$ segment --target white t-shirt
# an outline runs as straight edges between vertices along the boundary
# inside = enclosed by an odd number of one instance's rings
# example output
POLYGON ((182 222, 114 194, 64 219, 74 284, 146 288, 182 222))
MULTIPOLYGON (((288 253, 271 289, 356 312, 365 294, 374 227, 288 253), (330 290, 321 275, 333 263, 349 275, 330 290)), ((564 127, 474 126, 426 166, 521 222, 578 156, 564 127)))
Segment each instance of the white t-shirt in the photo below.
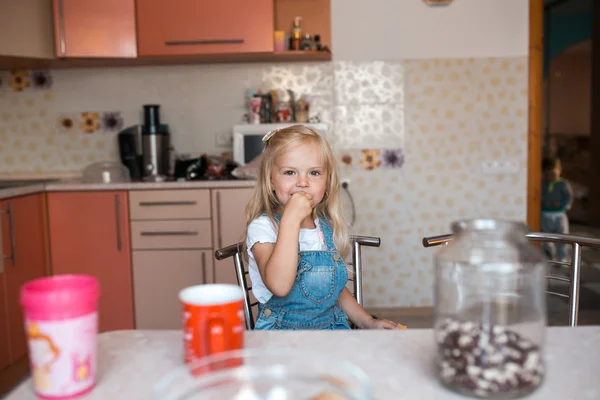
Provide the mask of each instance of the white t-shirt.
MULTIPOLYGON (((248 267, 249 274, 252 284, 252 290, 254 295, 260 303, 265 303, 272 297, 272 293, 265 286, 260 275, 257 264, 252 252, 252 246, 256 243, 275 243, 277 239, 277 231, 269 218, 265 215, 261 215, 250 223, 248 227, 246 243, 249 258, 248 267)), ((328 249, 320 226, 319 219, 315 218, 315 224, 316 228, 312 229, 304 228, 300 228, 299 241, 299 251, 324 251, 328 249)))

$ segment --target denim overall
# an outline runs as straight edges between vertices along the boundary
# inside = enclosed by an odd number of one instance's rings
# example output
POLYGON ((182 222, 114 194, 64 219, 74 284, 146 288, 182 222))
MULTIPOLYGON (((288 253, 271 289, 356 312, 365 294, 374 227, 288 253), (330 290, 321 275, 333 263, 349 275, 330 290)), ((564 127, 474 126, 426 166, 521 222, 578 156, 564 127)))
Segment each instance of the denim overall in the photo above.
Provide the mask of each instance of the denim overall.
MULTIPOLYGON (((283 297, 278 297, 274 295, 264 304, 259 304, 259 314, 255 326, 255 330, 315 330, 350 329, 347 316, 341 309, 337 303, 338 299, 348 280, 348 272, 334 244, 332 230, 328 222, 323 218, 319 218, 320 224, 328 251, 300 251, 296 279, 289 293, 283 297)), ((278 223, 281 216, 275 215, 278 223)))

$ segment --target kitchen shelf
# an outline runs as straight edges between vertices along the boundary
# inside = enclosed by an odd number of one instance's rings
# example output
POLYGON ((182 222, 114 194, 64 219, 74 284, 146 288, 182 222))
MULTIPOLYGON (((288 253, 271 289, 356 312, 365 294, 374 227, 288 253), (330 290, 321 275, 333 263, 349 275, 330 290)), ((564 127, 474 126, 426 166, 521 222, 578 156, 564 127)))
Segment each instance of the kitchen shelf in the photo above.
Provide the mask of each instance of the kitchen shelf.
POLYGON ((187 56, 142 57, 134 58, 87 58, 43 59, 8 57, 0 57, 0 69, 29 69, 40 68, 51 69, 97 67, 114 67, 164 65, 203 64, 225 63, 264 62, 262 63, 277 62, 323 62, 332 60, 331 53, 324 51, 283 51, 285 52, 263 53, 228 54, 219 54, 187 56))

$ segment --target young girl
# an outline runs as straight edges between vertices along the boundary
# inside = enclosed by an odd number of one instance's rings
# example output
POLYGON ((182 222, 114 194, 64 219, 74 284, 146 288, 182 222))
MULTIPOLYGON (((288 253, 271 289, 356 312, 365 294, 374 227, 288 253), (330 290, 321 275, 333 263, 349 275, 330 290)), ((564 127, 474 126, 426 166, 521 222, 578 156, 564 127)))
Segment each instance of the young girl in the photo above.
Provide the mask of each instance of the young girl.
POLYGON ((249 273, 252 283, 253 292, 260 304, 255 330, 282 329, 349 329, 348 317, 357 327, 364 329, 399 329, 392 321, 375 319, 363 310, 346 287, 348 272, 342 260, 349 251, 349 238, 347 226, 344 220, 339 192, 339 179, 335 159, 328 143, 316 130, 300 125, 296 125, 270 132, 263 139, 265 146, 262 157, 256 189, 246 208, 247 229, 245 242, 249 258, 249 273))

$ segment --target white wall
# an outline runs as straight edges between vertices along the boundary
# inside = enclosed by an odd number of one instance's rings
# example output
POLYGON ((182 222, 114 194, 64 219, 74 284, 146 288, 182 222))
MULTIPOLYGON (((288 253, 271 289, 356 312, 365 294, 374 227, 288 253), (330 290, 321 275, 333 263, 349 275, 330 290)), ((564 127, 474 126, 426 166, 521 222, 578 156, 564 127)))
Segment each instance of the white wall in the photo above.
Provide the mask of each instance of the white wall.
POLYGON ((525 0, 456 0, 448 7, 428 7, 423 0, 332 0, 332 45, 334 60, 357 60, 361 61, 376 60, 452 58, 505 57, 523 56, 528 54, 528 34, 529 2, 525 0))

